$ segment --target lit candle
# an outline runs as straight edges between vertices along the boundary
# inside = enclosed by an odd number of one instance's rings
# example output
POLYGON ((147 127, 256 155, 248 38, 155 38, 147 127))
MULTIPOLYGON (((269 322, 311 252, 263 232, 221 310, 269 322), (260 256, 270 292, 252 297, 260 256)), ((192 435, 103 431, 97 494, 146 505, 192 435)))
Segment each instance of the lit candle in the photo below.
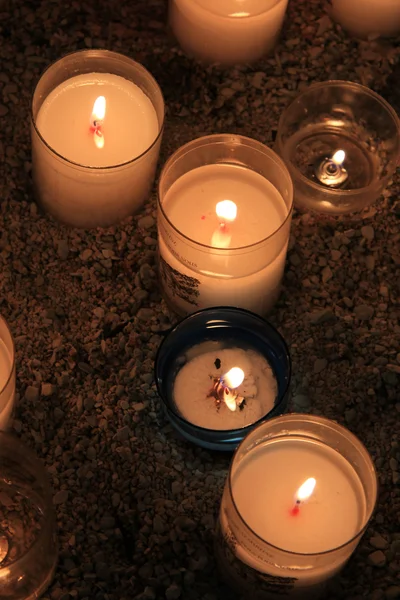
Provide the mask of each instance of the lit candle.
POLYGON ((204 62, 211 63, 216 63, 227 66, 237 63, 245 63, 255 61, 272 50, 276 43, 283 23, 288 0, 218 0, 169 0, 169 20, 173 31, 182 48, 190 55, 204 62))
POLYGON ((173 389, 173 397, 176 408, 183 418, 195 425, 214 430, 226 430, 242 428, 258 420, 273 409, 277 396, 277 381, 267 360, 253 349, 246 350, 239 348, 225 348, 215 343, 213 350, 208 350, 210 345, 207 341, 191 348, 184 356, 186 362, 177 374, 173 389))
POLYGON ((253 592, 260 592, 257 598, 267 599, 276 597, 311 598, 347 561, 359 540, 371 515, 376 500, 377 482, 371 459, 363 446, 349 431, 332 421, 311 415, 287 415, 267 421, 256 428, 245 438, 238 449, 231 465, 229 480, 226 484, 220 512, 220 551, 224 569, 238 571, 245 589, 247 571, 253 573, 253 580, 249 577, 247 585, 253 584, 253 592))
POLYGON ((171 330, 160 345, 155 360, 155 382, 166 414, 175 429, 190 441, 210 449, 223 450, 233 450, 257 421, 283 413, 287 407, 291 370, 290 355, 284 339, 272 325, 257 315, 241 309, 230 307, 213 307, 192 314, 181 321, 171 330))
MULTIPOLYGON (((291 182, 285 180, 285 172, 281 174, 280 181, 286 198, 269 179, 253 169, 235 163, 223 162, 195 167, 181 175, 165 191, 163 174, 161 175, 158 219, 159 233, 160 272, 165 297, 179 314, 186 314, 205 307, 233 305, 264 315, 271 309, 278 297, 285 264, 290 225, 291 207, 291 182)), ((171 181, 168 163, 164 168, 165 178, 171 181)), ((260 144, 261 149, 269 150, 260 144)))
POLYGON ((0 315, 0 430, 7 430, 11 419, 14 407, 16 382, 15 377, 15 356, 14 345, 11 333, 5 320, 0 315))
POLYGON ((396 35, 400 30, 400 4, 398 0, 359 0, 355 1, 343 0, 331 0, 331 16, 337 22, 346 30, 354 36, 363 38, 370 37, 389 36, 396 35))
POLYGON ((318 182, 328 187, 335 188, 346 187, 346 183, 348 179, 348 173, 345 167, 346 154, 344 150, 338 150, 330 157, 324 157, 318 160, 315 166, 315 174, 318 182))
POLYGON ((310 498, 315 488, 316 482, 315 478, 311 477, 306 480, 300 487, 297 491, 296 494, 294 506, 291 509, 291 513, 294 517, 299 514, 301 505, 310 498))
POLYGON ((139 208, 150 192, 158 156, 163 121, 163 105, 161 92, 149 73, 140 65, 121 55, 105 51, 84 51, 65 57, 50 67, 43 75, 35 91, 32 108, 32 141, 33 175, 40 202, 56 218, 68 224, 80 227, 106 226, 119 221, 139 208), (59 81, 59 72, 65 73, 66 80, 59 81), (69 69, 76 74, 68 78, 69 69), (87 72, 92 62, 93 72, 87 72), (110 72, 102 72, 109 67, 110 72), (113 73, 113 67, 119 74, 113 73))

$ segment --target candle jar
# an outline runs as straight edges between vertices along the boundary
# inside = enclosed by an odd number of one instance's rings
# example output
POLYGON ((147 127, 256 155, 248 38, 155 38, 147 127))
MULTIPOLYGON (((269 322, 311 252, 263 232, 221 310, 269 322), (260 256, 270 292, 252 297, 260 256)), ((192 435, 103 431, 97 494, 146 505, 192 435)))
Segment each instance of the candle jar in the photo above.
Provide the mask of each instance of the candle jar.
POLYGON ((328 81, 312 85, 293 100, 280 117, 276 141, 276 150, 285 161, 293 180, 295 202, 300 208, 333 214, 349 213, 362 210, 376 200, 390 181, 398 161, 400 145, 399 132, 399 120, 394 110, 384 99, 370 89, 356 83, 344 81, 328 81))
POLYGON ((262 421, 283 413, 287 409, 291 371, 291 361, 288 348, 280 333, 268 322, 249 311, 228 307, 216 307, 200 311, 185 318, 170 331, 159 347, 155 361, 155 380, 165 414, 175 429, 186 439, 205 448, 215 450, 233 450, 246 434, 262 421), (244 381, 236 396, 243 396, 233 413, 212 394, 216 384, 223 380, 224 373, 233 366, 243 368, 244 381))
POLYGON ((288 0, 222 0, 216 2, 212 0, 169 0, 169 23, 174 34, 180 45, 187 54, 206 64, 215 63, 225 67, 240 63, 247 63, 256 61, 273 49, 277 41, 285 16, 288 0))
POLYGON ((164 118, 164 101, 158 84, 144 67, 126 56, 110 51, 93 49, 75 52, 64 57, 47 68, 36 86, 32 102, 31 123, 33 179, 38 202, 56 219, 69 225, 84 228, 112 225, 138 210, 151 193, 161 142, 164 118), (95 99, 104 98, 102 108, 96 108, 95 99))
POLYGON ((247 309, 263 316, 270 311, 278 298, 284 270, 293 204, 291 177, 283 162, 273 151, 257 141, 239 135, 217 134, 197 139, 179 148, 167 161, 160 175, 158 203, 159 270, 162 290, 166 301, 175 312, 182 316, 206 307, 228 305, 247 309), (227 202, 238 210, 225 221, 217 213, 218 206, 227 202))
POLYGON ((51 582, 56 567, 57 559, 56 523, 52 502, 52 495, 45 469, 39 460, 15 436, 2 432, 0 436, 0 515, 0 575, 1 595, 8 600, 23 600, 39 598, 51 582))
POLYGON ((332 19, 338 23, 347 31, 356 37, 374 39, 380 36, 393 36, 400 32, 400 3, 396 0, 363 0, 363 2, 350 2, 347 0, 331 0, 331 5, 329 13, 332 19))
POLYGON ((237 449, 232 461, 223 494, 215 545, 216 554, 222 575, 238 590, 255 600, 270 600, 284 597, 306 600, 324 597, 328 582, 347 562, 364 533, 375 506, 377 494, 377 478, 371 458, 362 443, 349 431, 335 422, 313 415, 289 414, 266 421, 250 432, 237 449), (295 489, 311 475, 314 479, 314 490, 308 501, 301 502, 295 489))
POLYGON ((9 328, 6 321, 0 315, 0 430, 7 430, 13 414, 15 400, 16 378, 15 353, 14 342, 9 328))

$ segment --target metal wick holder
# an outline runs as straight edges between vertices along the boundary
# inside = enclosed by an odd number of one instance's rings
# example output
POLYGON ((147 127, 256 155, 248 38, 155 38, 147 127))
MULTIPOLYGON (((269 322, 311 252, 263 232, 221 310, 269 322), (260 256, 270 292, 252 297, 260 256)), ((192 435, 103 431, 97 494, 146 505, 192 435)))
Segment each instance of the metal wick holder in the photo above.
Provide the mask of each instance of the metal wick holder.
POLYGON ((325 156, 322 160, 318 161, 315 167, 315 175, 317 179, 321 184, 331 188, 340 188, 345 184, 349 176, 347 171, 342 164, 339 164, 332 159, 325 156))

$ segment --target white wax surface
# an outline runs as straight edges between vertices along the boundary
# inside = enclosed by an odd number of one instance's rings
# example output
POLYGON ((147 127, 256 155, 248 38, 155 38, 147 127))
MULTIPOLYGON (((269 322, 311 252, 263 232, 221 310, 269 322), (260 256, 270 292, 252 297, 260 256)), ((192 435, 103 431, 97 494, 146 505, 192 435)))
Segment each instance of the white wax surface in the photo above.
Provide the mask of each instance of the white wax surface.
POLYGON ((187 355, 188 361, 178 373, 174 383, 173 395, 176 406, 183 417, 190 422, 201 427, 216 430, 226 430, 244 427, 256 421, 269 412, 274 406, 277 394, 277 382, 268 361, 256 351, 237 348, 223 348, 217 343, 205 342, 194 347, 187 355), (234 367, 239 367, 245 372, 245 378, 243 382, 237 389, 237 393, 245 398, 246 402, 242 410, 231 411, 223 401, 218 410, 215 398, 207 396, 213 384, 213 377, 220 377, 234 367), (215 362, 216 358, 220 358, 221 364, 220 369, 216 369, 215 362))
POLYGON ((76 163, 87 166, 102 167, 118 165, 129 161, 145 152, 155 140, 159 132, 159 125, 155 109, 151 101, 138 86, 124 78, 113 74, 91 73, 74 76, 54 89, 45 100, 38 113, 36 121, 37 127, 42 136, 52 149, 65 158, 76 163), (100 96, 104 96, 106 100, 106 113, 103 126, 104 148, 95 147, 94 134, 90 130, 91 116, 95 100, 100 96))
POLYGON ((336 451, 322 444, 303 440, 283 440, 263 444, 246 456, 233 476, 232 491, 238 511, 249 527, 260 537, 269 543, 285 550, 300 553, 316 553, 331 550, 349 541, 358 533, 364 522, 366 509, 365 498, 361 482, 353 467, 336 451), (308 502, 302 504, 298 515, 293 516, 290 511, 294 504, 296 491, 309 477, 314 477, 317 483, 314 492, 308 502))
MULTIPOLYGON (((288 213, 286 205, 278 190, 263 176, 247 168, 232 164, 213 164, 196 168, 186 173, 171 186, 164 198, 163 207, 171 223, 183 234, 196 242, 211 246, 214 232, 218 231, 220 220, 216 214, 216 204, 223 200, 232 200, 237 206, 237 215, 234 222, 227 224, 225 235, 230 237, 228 247, 235 248, 246 246, 259 242, 274 233, 284 221, 288 213)), ((223 243, 216 247, 224 247, 223 243)), ((225 233, 221 233, 222 239, 225 233)))
POLYGON ((8 423, 12 413, 15 394, 15 381, 9 381, 9 380, 12 369, 12 362, 10 354, 4 342, 0 339, 0 430, 4 430, 7 429, 8 423), (5 387, 8 381, 9 385, 5 387))

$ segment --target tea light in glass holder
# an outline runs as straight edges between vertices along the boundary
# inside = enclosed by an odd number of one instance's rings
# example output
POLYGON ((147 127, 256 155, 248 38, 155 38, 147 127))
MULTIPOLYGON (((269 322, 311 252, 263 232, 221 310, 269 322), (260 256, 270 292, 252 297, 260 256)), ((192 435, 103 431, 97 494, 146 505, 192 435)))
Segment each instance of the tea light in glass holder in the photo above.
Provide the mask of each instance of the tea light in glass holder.
POLYGON ((279 122, 276 143, 276 151, 284 160, 293 179, 295 204, 300 208, 335 214, 359 211, 375 201, 389 182, 396 167, 400 151, 400 130, 399 119, 390 105, 376 93, 361 85, 345 81, 328 81, 312 85, 299 95, 283 112, 279 122))
POLYGON ((288 0, 169 0, 169 20, 172 30, 180 45, 187 54, 205 63, 214 63, 224 66, 252 62, 259 59, 273 49, 277 41, 285 16, 288 0))
POLYGON ((0 586, 2 598, 12 600, 33 600, 41 597, 52 582, 58 559, 58 548, 56 533, 56 519, 53 504, 53 497, 45 467, 17 437, 8 433, 0 432, 0 586))
POLYGON ((285 263, 292 211, 292 183, 285 165, 274 152, 259 142, 242 136, 218 134, 197 139, 182 147, 166 162, 160 177, 158 205, 158 216, 160 279, 165 298, 173 310, 182 315, 210 306, 229 305, 244 308, 263 315, 270 311, 279 295, 285 263))
POLYGON ((210 449, 232 450, 248 431, 263 419, 282 413, 286 409, 291 371, 290 355, 285 342, 278 332, 266 321, 254 314, 244 310, 227 307, 217 307, 197 312, 189 316, 172 329, 160 346, 155 363, 155 380, 167 416, 176 430, 189 440, 210 449))
POLYGON ((222 499, 215 548, 220 570, 225 579, 246 597, 262 600, 285 598, 308 600, 326 597, 326 586, 333 576, 340 571, 352 554, 365 530, 375 506, 377 495, 377 478, 371 458, 362 443, 349 431, 335 422, 315 415, 288 414, 264 422, 250 432, 237 449, 231 464, 222 499))
POLYGON ((360 1, 338 0, 331 0, 331 5, 329 11, 331 18, 338 23, 348 32, 356 37, 374 39, 380 36, 393 36, 400 32, 400 3, 396 0, 366 0, 360 1))
POLYGON ((0 315, 0 430, 8 430, 13 413, 15 401, 16 379, 15 354, 14 342, 9 328, 6 321, 0 315))
POLYGON ((38 199, 45 209, 57 219, 72 226, 83 227, 109 226, 138 210, 150 194, 159 153, 164 119, 164 102, 159 86, 147 70, 140 64, 125 56, 105 50, 84 50, 67 55, 49 67, 41 77, 33 95, 31 121, 33 177, 38 199))

